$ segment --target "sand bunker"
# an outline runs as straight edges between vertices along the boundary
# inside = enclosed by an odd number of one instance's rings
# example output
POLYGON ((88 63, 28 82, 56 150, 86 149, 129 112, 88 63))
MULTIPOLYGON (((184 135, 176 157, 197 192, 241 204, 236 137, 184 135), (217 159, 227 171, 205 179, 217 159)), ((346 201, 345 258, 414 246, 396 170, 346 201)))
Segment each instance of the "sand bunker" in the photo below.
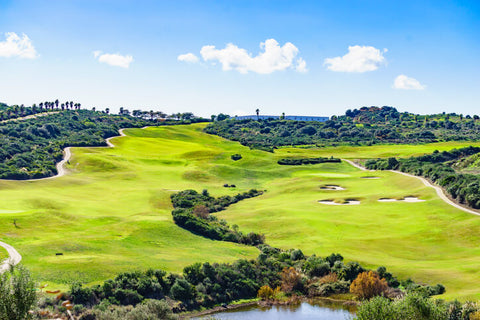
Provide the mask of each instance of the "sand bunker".
POLYGON ((380 177, 372 176, 365 176, 360 178, 364 179, 380 179, 380 177))
POLYGON ((337 191, 344 190, 346 189, 337 185, 325 185, 320 187, 321 190, 333 190, 337 191))
POLYGON ((399 201, 412 203, 419 202, 424 202, 425 200, 420 199, 416 197, 411 196, 407 196, 402 199, 383 198, 378 199, 379 202, 397 202, 399 201))
POLYGON ((353 199, 348 199, 344 201, 346 202, 341 203, 335 202, 332 200, 319 200, 318 202, 322 204, 331 205, 359 205, 360 203, 360 201, 353 199))

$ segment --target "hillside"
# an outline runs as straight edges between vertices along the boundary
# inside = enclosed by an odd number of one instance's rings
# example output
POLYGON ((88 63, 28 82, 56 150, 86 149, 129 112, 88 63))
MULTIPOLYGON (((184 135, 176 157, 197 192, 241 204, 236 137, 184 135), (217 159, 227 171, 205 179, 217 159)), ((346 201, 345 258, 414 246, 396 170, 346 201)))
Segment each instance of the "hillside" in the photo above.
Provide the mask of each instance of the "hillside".
POLYGON ((13 179, 20 180, 53 176, 57 173, 56 164, 63 158, 63 151, 64 147, 87 146, 107 146, 105 139, 117 135, 120 128, 135 128, 151 125, 163 125, 189 123, 202 120, 192 116, 187 120, 160 120, 155 116, 145 116, 151 113, 135 110, 135 117, 123 112, 119 115, 113 115, 106 112, 102 112, 80 109, 80 104, 71 104, 71 109, 65 109, 62 103, 60 110, 52 101, 50 108, 24 107, 0 105, 0 118, 8 118, 0 123, 0 142, 2 146, 0 150, 0 179, 13 179))
POLYGON ((14 246, 22 255, 24 263, 41 283, 50 283, 50 287, 65 286, 75 280, 85 283, 97 283, 121 272, 154 268, 177 272, 187 265, 197 262, 221 262, 258 256, 257 248, 224 241, 213 241, 177 226, 173 221, 171 195, 183 190, 191 189, 201 192, 206 189, 212 197, 235 196, 250 189, 267 190, 261 196, 241 201, 212 216, 245 234, 252 232, 265 234, 265 243, 285 249, 298 248, 307 254, 329 255, 333 252, 340 252, 347 261, 356 261, 373 268, 383 265, 403 279, 411 277, 416 281, 432 284, 441 283, 447 287, 446 297, 475 297, 477 293, 475 284, 479 282, 477 244, 480 226, 478 217, 461 212, 445 203, 431 190, 415 179, 388 172, 365 173, 344 162, 280 166, 278 160, 291 157, 300 158, 328 157, 355 158, 359 153, 372 158, 382 154, 402 156, 421 154, 430 149, 448 150, 470 144, 463 142, 436 143, 399 148, 394 145, 378 145, 370 147, 281 148, 272 153, 249 149, 237 143, 203 133, 204 124, 125 129, 126 136, 113 139, 114 148, 72 148, 73 157, 66 166, 70 174, 55 179, 35 181, 0 181, 0 211, 0 234, 8 235, 2 240, 14 246), (413 203, 402 201, 379 203, 381 197, 400 199, 412 195, 424 201, 413 203), (327 185, 340 186, 346 190, 321 189, 327 185), (360 201, 360 205, 341 205, 352 199, 360 201), (243 157, 236 161, 231 158, 237 153, 243 157), (339 205, 323 204, 320 200, 333 202, 339 205), (374 175, 379 179, 364 179, 374 175))
POLYGON ((344 116, 334 117, 325 122, 312 122, 284 120, 236 120, 232 119, 214 122, 205 128, 205 132, 239 142, 243 145, 271 151, 273 147, 293 145, 367 145, 391 143, 398 144, 424 143, 442 141, 471 141, 480 139, 480 121, 478 116, 473 117, 454 114, 417 115, 405 112, 401 113, 392 107, 364 107, 357 110, 347 110, 344 116))

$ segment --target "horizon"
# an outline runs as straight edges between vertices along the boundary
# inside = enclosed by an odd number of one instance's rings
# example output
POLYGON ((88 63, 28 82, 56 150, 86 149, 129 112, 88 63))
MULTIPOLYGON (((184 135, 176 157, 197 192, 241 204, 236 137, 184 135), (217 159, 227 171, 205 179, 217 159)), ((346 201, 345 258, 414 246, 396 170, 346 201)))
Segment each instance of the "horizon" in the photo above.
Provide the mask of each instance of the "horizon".
POLYGON ((259 108, 263 114, 292 113, 315 116, 338 115, 361 106, 395 106, 398 110, 422 114, 445 113, 475 114, 478 109, 479 92, 480 4, 474 1, 438 1, 390 3, 379 1, 303 1, 299 2, 239 1, 186 1, 171 2, 143 1, 106 1, 51 1, 43 3, 28 1, 5 1, 0 4, 0 69, 5 76, 0 80, 0 100, 10 105, 29 105, 55 97, 62 101, 79 101, 86 107, 107 108, 116 113, 120 107, 152 109, 169 113, 181 111, 207 117, 212 114, 249 115, 259 108))

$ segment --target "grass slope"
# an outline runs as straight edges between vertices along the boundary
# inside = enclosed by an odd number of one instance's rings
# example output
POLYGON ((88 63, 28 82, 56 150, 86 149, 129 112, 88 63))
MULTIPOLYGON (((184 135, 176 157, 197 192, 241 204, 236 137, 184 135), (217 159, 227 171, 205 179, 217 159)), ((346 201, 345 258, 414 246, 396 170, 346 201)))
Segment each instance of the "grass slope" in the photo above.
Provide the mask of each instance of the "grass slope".
POLYGON ((117 148, 74 148, 69 168, 73 173, 61 178, 42 181, 0 182, 0 232, 3 240, 13 245, 23 256, 23 261, 40 280, 63 285, 76 279, 88 282, 99 281, 123 271, 153 267, 176 271, 195 261, 229 261, 242 257, 253 257, 258 253, 255 248, 209 240, 193 235, 173 224, 169 196, 173 190, 207 188, 212 195, 234 194, 251 188, 268 189, 264 195, 235 204, 218 215, 231 223, 239 224, 240 230, 265 233, 267 243, 285 248, 299 247, 307 253, 327 254, 340 251, 348 260, 357 260, 373 267, 384 265, 399 275, 434 284, 440 282, 447 286, 447 297, 479 297, 476 284, 480 282, 479 262, 480 218, 457 210, 441 201, 434 192, 415 179, 388 172, 362 172, 345 163, 337 164, 330 163, 306 166, 279 166, 276 161, 287 156, 333 156, 347 158, 361 158, 396 155, 406 156, 464 146, 471 143, 446 143, 412 146, 386 146, 303 149, 281 148, 274 154, 246 148, 237 143, 201 133, 203 125, 124 130, 128 137, 112 139, 117 148), (402 197, 410 195, 417 196, 427 201, 419 203, 378 203, 380 197, 402 197), (356 206, 330 206, 317 203, 323 199, 344 200, 348 198, 358 198, 362 203, 356 206), (320 190, 322 184, 337 184, 347 189, 343 191, 320 190), (230 155, 239 152, 243 158, 238 161, 231 160, 230 155), (224 183, 235 184, 238 188, 222 188, 224 183), (382 179, 360 179, 368 175, 375 175, 382 179), (13 219, 17 219, 18 228, 13 227, 13 219), (64 256, 54 256, 61 251, 64 256))

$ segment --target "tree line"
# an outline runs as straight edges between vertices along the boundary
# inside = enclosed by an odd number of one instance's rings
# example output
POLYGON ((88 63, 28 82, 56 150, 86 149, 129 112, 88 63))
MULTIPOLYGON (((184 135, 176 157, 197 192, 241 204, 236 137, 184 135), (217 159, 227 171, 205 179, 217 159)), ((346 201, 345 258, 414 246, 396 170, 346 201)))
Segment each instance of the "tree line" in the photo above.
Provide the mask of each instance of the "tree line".
POLYGON ((277 163, 280 165, 305 165, 310 164, 329 163, 340 163, 341 159, 330 157, 331 158, 324 157, 320 157, 318 158, 286 158, 278 160, 277 163))
POLYGON ((238 226, 234 225, 230 227, 224 219, 220 220, 210 213, 222 211, 227 207, 242 200, 258 196, 264 193, 255 189, 251 189, 250 191, 238 194, 232 197, 227 195, 217 198, 213 197, 204 189, 201 194, 194 190, 185 190, 171 195, 171 199, 174 209, 172 213, 174 221, 177 225, 194 233, 210 239, 226 241, 255 246, 264 243, 264 235, 258 234, 252 232, 245 234, 238 230, 238 226))
POLYGON ((259 245, 260 253, 256 259, 250 260, 241 259, 231 263, 195 263, 184 268, 182 274, 168 273, 162 270, 152 270, 121 273, 113 279, 92 287, 85 287, 77 283, 73 284, 67 296, 77 307, 79 314, 94 314, 96 309, 105 309, 111 306, 138 305, 147 299, 166 300, 175 313, 202 308, 207 308, 241 299, 250 299, 258 296, 263 299, 273 298, 268 288, 277 288, 272 291, 286 299, 294 296, 323 297, 338 293, 350 292, 355 280, 360 285, 361 278, 370 275, 384 281, 386 285, 380 295, 394 297, 398 296, 399 292, 415 292, 423 297, 443 293, 444 289, 442 285, 430 286, 415 284, 411 280, 399 281, 382 266, 377 271, 367 270, 356 262, 344 263, 343 258, 340 254, 332 254, 325 257, 313 256, 305 256, 301 250, 283 250, 265 245, 259 245))

